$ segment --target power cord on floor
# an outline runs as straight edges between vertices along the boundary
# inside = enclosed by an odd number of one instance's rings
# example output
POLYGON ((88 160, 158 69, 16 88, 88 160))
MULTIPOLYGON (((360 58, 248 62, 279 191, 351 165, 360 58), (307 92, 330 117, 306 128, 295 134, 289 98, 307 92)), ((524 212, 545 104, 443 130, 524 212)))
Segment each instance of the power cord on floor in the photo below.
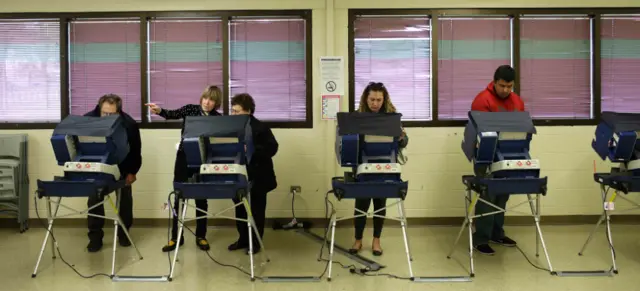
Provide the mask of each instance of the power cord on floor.
MULTIPOLYGON (((408 277, 403 277, 391 274, 383 273, 378 273, 370 274, 371 271, 365 268, 358 269, 354 264, 346 265, 338 261, 333 260, 333 263, 340 265, 344 269, 349 269, 350 273, 362 276, 385 276, 396 279, 405 280, 412 280, 408 277)), ((327 241, 328 232, 331 226, 330 224, 328 211, 327 206, 331 204, 332 213, 335 212, 335 208, 332 202, 328 199, 328 195, 334 191, 328 191, 325 196, 325 218, 328 222, 324 235, 324 241, 327 241)), ((321 279, 325 274, 329 265, 329 260, 323 258, 324 242, 320 251, 319 260, 327 262, 327 264, 324 271, 320 277, 321 279)))
POLYGON ((92 275, 86 276, 81 273, 71 264, 66 261, 63 257, 60 250, 56 239, 53 232, 53 227, 49 230, 48 226, 44 224, 39 214, 37 202, 38 192, 36 191, 34 195, 34 206, 36 214, 38 220, 42 226, 50 235, 54 243, 55 248, 58 254, 58 256, 63 262, 65 264, 70 268, 78 275, 83 278, 89 279, 100 276, 104 276, 109 278, 113 278, 109 275, 104 273, 96 273, 92 275))
POLYGON ((530 265, 537 269, 549 272, 551 272, 550 270, 539 266, 533 263, 520 247, 516 245, 516 249, 521 253, 530 265))

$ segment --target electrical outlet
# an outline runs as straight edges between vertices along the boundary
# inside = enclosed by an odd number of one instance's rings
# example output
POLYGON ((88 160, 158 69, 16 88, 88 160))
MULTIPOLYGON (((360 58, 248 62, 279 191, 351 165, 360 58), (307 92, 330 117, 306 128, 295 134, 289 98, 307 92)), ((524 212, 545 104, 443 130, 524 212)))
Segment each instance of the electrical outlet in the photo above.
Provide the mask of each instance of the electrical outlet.
POLYGON ((290 187, 290 192, 293 193, 294 191, 299 194, 301 191, 301 186, 294 185, 290 187))

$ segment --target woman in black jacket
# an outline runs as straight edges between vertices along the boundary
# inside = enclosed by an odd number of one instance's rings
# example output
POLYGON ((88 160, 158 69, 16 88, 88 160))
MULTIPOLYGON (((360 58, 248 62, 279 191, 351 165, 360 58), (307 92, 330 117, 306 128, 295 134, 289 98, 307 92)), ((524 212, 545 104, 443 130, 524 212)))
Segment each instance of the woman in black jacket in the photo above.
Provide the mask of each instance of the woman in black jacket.
MULTIPOLYGON (((396 108, 392 103, 388 92, 383 83, 370 82, 361 95, 358 112, 388 113, 396 113, 396 108)), ((354 219, 355 233, 355 241, 349 252, 354 254, 360 251, 362 247, 362 240, 367 218, 366 216, 361 216, 354 219)), ((380 239, 384 222, 384 218, 380 217, 373 217, 374 229, 372 247, 372 252, 374 256, 381 256, 383 252, 381 246, 380 239)), ((386 199, 380 197, 379 199, 356 199, 355 204, 355 208, 366 213, 370 206, 372 200, 374 205, 374 212, 386 207, 386 199)), ((402 129, 402 135, 399 140, 399 146, 401 150, 407 146, 408 140, 406 133, 402 129)), ((398 156, 399 163, 404 163, 404 157, 401 151, 398 156)), ((376 215, 386 216, 386 209, 376 212, 376 215)), ((355 211, 353 215, 361 215, 360 211, 355 211)))
MULTIPOLYGON (((222 104, 222 91, 216 86, 210 86, 205 89, 200 98, 200 104, 192 104, 186 105, 176 110, 171 110, 163 109, 153 103, 145 104, 150 108, 151 112, 169 120, 183 119, 182 123, 181 136, 184 132, 185 122, 185 117, 190 116, 197 116, 220 115, 218 111, 222 104)), ((176 157, 174 169, 174 182, 185 182, 197 172, 193 170, 188 169, 186 158, 181 138, 176 157)), ((208 251, 210 248, 209 244, 206 238, 207 226, 207 218, 197 219, 196 236, 196 245, 202 250, 208 251)), ((174 213, 172 221, 172 232, 170 241, 162 249, 163 252, 173 251, 176 247, 178 226, 177 228, 178 219, 176 215, 179 205, 178 199, 174 199, 174 213)), ((197 208, 207 211, 208 204, 206 199, 197 199, 195 202, 197 208)), ((196 211, 196 218, 207 215, 200 211, 196 211)), ((184 243, 183 235, 180 240, 180 246, 184 243)))
MULTIPOLYGON (((266 214, 267 194, 277 187, 277 183, 272 158, 276 155, 279 146, 270 128, 253 116, 255 109, 255 103, 252 97, 248 94, 238 94, 231 99, 231 115, 250 115, 250 121, 254 150, 251 161, 247 167, 248 177, 251 184, 250 195, 250 207, 259 235, 263 238, 266 214)), ((228 247, 229 251, 244 249, 248 252, 249 242, 247 223, 238 221, 236 223, 239 239, 228 247)), ((235 208, 237 219, 247 219, 247 214, 244 206, 241 205, 235 208)), ((256 253, 260 251, 260 246, 255 235, 253 241, 253 252, 256 253)), ((239 200, 234 199, 234 203, 239 203, 239 200)))

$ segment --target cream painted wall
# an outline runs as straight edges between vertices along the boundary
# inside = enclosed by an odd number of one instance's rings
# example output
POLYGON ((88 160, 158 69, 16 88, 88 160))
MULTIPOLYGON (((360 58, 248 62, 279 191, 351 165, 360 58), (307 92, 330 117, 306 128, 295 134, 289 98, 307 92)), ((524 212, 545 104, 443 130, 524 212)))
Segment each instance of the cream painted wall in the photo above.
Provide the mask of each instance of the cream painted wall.
MULTIPOLYGON (((302 185, 303 192, 296 200, 296 214, 300 217, 322 217, 324 213, 324 193, 329 190, 331 177, 341 175, 334 156, 334 122, 321 121, 319 112, 318 57, 333 54, 348 57, 347 36, 348 8, 361 8, 506 7, 622 7, 639 6, 640 2, 632 0, 614 0, 606 1, 588 0, 563 2, 544 0, 534 2, 523 0, 454 0, 445 2, 430 0, 387 1, 383 0, 261 0, 225 0, 211 1, 189 0, 178 1, 164 0, 131 0, 103 1, 59 0, 54 2, 42 0, 10 1, 0 6, 0 12, 135 11, 145 10, 282 9, 313 9, 314 129, 275 129, 274 133, 280 144, 280 150, 275 159, 279 188, 270 194, 268 204, 268 217, 290 217, 290 196, 287 192, 290 185, 302 185)), ((411 141, 407 151, 410 160, 404 168, 404 178, 410 181, 410 191, 407 200, 407 212, 410 217, 462 216, 464 212, 463 189, 460 179, 461 175, 470 173, 471 167, 460 150, 463 128, 408 128, 411 141)), ((543 199, 543 214, 550 215, 598 214, 601 208, 598 189, 592 178, 595 155, 590 147, 594 126, 576 127, 539 127, 533 143, 533 155, 541 160, 545 175, 549 176, 549 195, 543 199)), ((161 130, 143 129, 142 134, 143 150, 143 166, 134 185, 134 216, 140 218, 164 218, 169 214, 161 208, 170 190, 175 152, 175 144, 179 139, 179 130, 161 130)), ((55 161, 49 142, 51 130, 29 130, 29 162, 32 193, 37 179, 50 179, 61 172, 55 161)), ((342 215, 352 211, 353 201, 335 203, 342 215)), ((210 211, 223 209, 231 205, 229 201, 211 201, 210 211)), ((82 199, 65 201, 81 209, 87 203, 82 199)), ((607 163, 597 161, 598 170, 607 170, 607 163)), ((511 206, 523 200, 520 196, 510 200, 511 206)), ((342 104, 347 108, 347 102, 345 97, 342 104)), ((44 204, 40 203, 38 208, 44 210, 44 204)), ((31 217, 36 217, 32 208, 31 217)))

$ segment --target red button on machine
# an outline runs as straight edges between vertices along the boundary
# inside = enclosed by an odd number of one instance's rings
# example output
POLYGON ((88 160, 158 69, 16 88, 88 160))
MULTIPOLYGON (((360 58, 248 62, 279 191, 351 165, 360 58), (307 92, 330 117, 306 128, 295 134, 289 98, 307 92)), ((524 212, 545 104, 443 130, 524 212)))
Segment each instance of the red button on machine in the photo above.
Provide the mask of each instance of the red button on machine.
POLYGON ((77 164, 76 166, 79 170, 80 168, 81 170, 82 166, 81 164, 77 164))
POLYGON ((526 164, 528 166, 532 165, 531 164, 531 161, 527 161, 526 164))
POLYGON ((380 167, 382 166, 378 165, 375 167, 379 170, 382 168, 380 167))
POLYGON ((518 166, 522 166, 522 162, 520 161, 518 161, 517 164, 518 166))
POLYGON ((387 170, 391 168, 391 166, 390 165, 386 165, 385 167, 387 170))
POLYGON ((225 171, 229 169, 230 168, 226 165, 223 167, 225 171))
POLYGON ((215 171, 218 171, 219 169, 218 165, 217 167, 216 165, 214 168, 215 171))
POLYGON ((85 168, 90 168, 91 166, 88 162, 86 165, 85 163, 85 168))

